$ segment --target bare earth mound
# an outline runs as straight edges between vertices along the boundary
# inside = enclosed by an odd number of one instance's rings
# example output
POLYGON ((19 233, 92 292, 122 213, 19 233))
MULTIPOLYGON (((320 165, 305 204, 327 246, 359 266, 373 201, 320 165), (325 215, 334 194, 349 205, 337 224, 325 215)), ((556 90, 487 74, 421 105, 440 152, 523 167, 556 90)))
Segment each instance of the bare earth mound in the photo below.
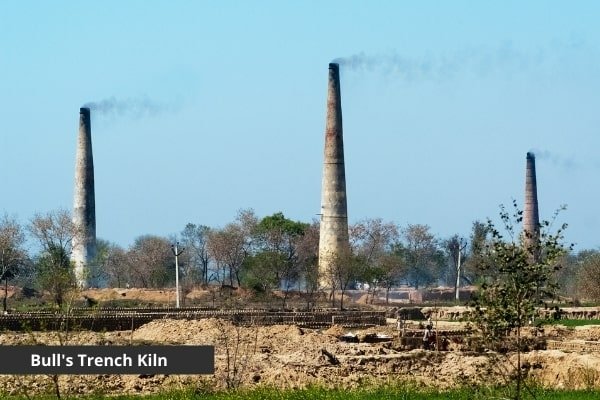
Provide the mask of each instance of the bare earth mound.
MULTIPOLYGON (((102 303, 113 300, 128 300, 144 302, 155 303, 162 305, 170 305, 174 306, 175 302, 175 289, 154 289, 126 288, 106 288, 104 289, 89 289, 82 292, 82 294, 102 303)), ((210 295, 207 290, 195 289, 186 295, 186 299, 191 300, 195 300, 205 298, 210 295)))
MULTIPOLYGON (((69 344, 102 344, 125 345, 131 343, 208 344, 215 345, 216 357, 216 371, 214 376, 117 375, 113 376, 61 376, 60 381, 65 393, 148 393, 189 384, 224 387, 226 380, 246 386, 265 384, 281 387, 302 387, 312 383, 331 386, 353 387, 367 383, 389 382, 390 380, 419 382, 424 385, 444 388, 467 384, 484 384, 501 381, 499 372, 508 366, 505 356, 497 356, 492 353, 442 352, 417 350, 402 351, 393 343, 349 343, 338 340, 339 335, 348 332, 337 325, 325 331, 304 330, 292 325, 240 327, 219 319, 197 320, 155 320, 132 332, 74 333, 67 338, 69 344), (236 362, 226 356, 228 348, 230 355, 236 347, 238 351, 236 362), (240 374, 227 373, 228 367, 230 372, 236 366, 240 374)), ((567 353, 556 350, 530 352, 524 355, 524 362, 530 373, 543 385, 562 388, 585 388, 597 385, 600 368, 600 353, 567 353)), ((52 381, 47 376, 31 376, 23 377, 5 376, 0 378, 0 393, 23 393, 26 387, 29 393, 47 390, 52 381)), ((54 333, 0 333, 0 345, 37 343, 58 344, 58 335, 54 333)), ((599 340, 600 327, 570 330, 558 327, 547 328, 546 335, 569 336, 571 340, 599 340)), ((368 330, 394 333, 394 327, 368 330)), ((364 336, 365 331, 357 333, 364 336)))

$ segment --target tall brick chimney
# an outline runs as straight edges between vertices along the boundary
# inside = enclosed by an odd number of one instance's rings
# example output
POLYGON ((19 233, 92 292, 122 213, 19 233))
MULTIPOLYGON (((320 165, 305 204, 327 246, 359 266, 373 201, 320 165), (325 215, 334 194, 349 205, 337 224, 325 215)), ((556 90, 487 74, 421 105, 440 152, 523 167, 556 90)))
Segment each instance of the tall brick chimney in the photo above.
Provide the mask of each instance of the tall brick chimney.
POLYGON ((75 274, 79 288, 87 288, 89 284, 91 263, 96 256, 96 228, 95 205, 94 173, 91 135, 90 108, 80 108, 79 130, 76 154, 73 221, 76 227, 77 231, 73 241, 73 249, 71 258, 75 265, 75 274))
POLYGON ((524 245, 530 247, 538 240, 540 232, 540 224, 538 206, 535 161, 535 155, 528 151, 526 161, 525 200, 523 214, 523 235, 524 245))
POLYGON ((320 231, 319 250, 319 282, 321 287, 327 287, 331 285, 326 278, 327 274, 334 262, 341 259, 349 253, 349 244, 347 206, 343 140, 342 116, 339 71, 339 65, 335 63, 329 63, 327 106, 322 184, 320 231))

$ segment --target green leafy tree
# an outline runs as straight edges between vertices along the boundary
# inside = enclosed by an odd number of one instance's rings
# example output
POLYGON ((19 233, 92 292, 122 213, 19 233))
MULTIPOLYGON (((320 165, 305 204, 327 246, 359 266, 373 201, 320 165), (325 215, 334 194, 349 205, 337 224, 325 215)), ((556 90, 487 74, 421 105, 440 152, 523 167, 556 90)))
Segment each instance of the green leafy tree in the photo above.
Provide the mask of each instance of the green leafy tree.
POLYGON ((283 286, 284 296, 284 305, 289 291, 298 280, 300 275, 300 261, 299 248, 309 224, 288 219, 280 211, 261 220, 256 227, 256 244, 268 257, 278 280, 278 285, 283 286))
POLYGON ((487 272, 473 302, 475 309, 475 321, 488 343, 493 346, 505 341, 507 334, 513 333, 516 340, 512 349, 517 351, 517 364, 515 368, 516 393, 515 398, 520 400, 523 378, 521 368, 521 329, 534 318, 537 307, 543 304, 543 300, 552 298, 556 291, 555 272, 561 268, 559 262, 566 249, 562 244, 563 234, 566 224, 562 225, 555 233, 547 232, 551 225, 548 221, 541 224, 541 233, 535 238, 517 232, 517 228, 522 221, 522 213, 514 203, 514 211, 512 215, 502 207, 500 214, 503 227, 503 233, 489 220, 487 224, 491 237, 484 250, 481 262, 482 272, 487 272))
POLYGON ((269 293, 279 287, 280 279, 278 272, 282 265, 285 265, 286 261, 283 255, 280 253, 269 251, 263 251, 251 256, 247 257, 244 261, 241 271, 241 281, 244 286, 250 288, 255 292, 264 294, 269 293))
POLYGON ((283 289, 282 307, 285 308, 289 292, 297 283, 301 274, 301 258, 298 250, 302 243, 302 239, 309 224, 291 220, 285 217, 283 213, 279 212, 263 218, 255 226, 253 232, 253 240, 254 254, 246 259, 242 268, 242 283, 262 292, 270 292, 279 288, 283 289))
POLYGON ((36 262, 37 272, 37 281, 40 288, 48 291, 52 294, 55 304, 60 308, 62 308, 67 298, 68 293, 76 288, 76 282, 73 265, 70 260, 70 255, 63 247, 55 246, 50 246, 48 250, 44 251, 39 257, 36 262))

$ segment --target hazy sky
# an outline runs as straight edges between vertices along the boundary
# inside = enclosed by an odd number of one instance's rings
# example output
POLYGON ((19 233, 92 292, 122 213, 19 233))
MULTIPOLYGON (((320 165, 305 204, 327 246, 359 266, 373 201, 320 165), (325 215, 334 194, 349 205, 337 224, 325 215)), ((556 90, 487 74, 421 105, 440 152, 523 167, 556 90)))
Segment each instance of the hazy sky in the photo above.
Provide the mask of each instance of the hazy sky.
POLYGON ((181 231, 187 222, 219 227, 233 220, 238 209, 253 208, 260 217, 281 211, 289 218, 310 222, 319 211, 328 63, 340 58, 349 221, 378 217, 401 224, 426 224, 442 238, 458 233, 468 237, 473 220, 497 219, 499 204, 523 203, 526 152, 536 151, 541 218, 546 219, 562 204, 568 205, 559 222, 568 222, 567 238, 579 249, 600 247, 600 188, 596 182, 600 169, 600 3, 596 1, 501 1, 318 1, 118 1, 84 2, 0 1, 0 134, 2 195, 0 210, 27 222, 36 212, 72 207, 75 152, 80 106, 93 101, 103 109, 91 113, 96 186, 97 235, 125 246, 142 234, 170 235, 181 231))

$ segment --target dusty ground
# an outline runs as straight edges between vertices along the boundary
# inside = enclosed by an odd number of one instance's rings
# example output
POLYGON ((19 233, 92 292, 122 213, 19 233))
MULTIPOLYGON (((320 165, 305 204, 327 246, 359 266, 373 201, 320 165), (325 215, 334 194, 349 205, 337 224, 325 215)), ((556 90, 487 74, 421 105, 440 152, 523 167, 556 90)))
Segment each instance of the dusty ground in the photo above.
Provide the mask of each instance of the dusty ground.
MULTIPOLYGON (((157 306, 175 306, 175 288, 158 289, 136 288, 104 288, 102 289, 89 289, 74 294, 73 300, 81 302, 84 302, 86 297, 93 299, 101 306, 112 301, 122 301, 126 300, 143 303, 154 304, 157 306)), ((187 293, 182 301, 193 303, 199 301, 210 302, 215 294, 209 290, 204 290, 199 288, 195 288, 187 293)), ((22 299, 21 288, 12 286, 8 286, 8 290, 9 308, 22 299)), ((48 302, 52 302, 51 296, 45 293, 42 298, 48 302)), ((4 296, 3 288, 0 292, 4 296)), ((70 300, 70 294, 66 297, 70 300)))
MULTIPOLYGON (((497 382, 508 365, 507 358, 495 359, 493 353, 480 354, 462 351, 441 352, 417 350, 406 351, 401 349, 398 342, 374 344, 341 342, 337 336, 348 331, 337 325, 325 331, 303 330, 295 326, 280 326, 239 328, 217 318, 191 321, 179 320, 153 321, 132 332, 76 333, 67 338, 69 344, 108 344, 119 345, 131 343, 212 344, 216 346, 216 372, 214 376, 170 376, 160 375, 148 376, 128 375, 106 376, 61 376, 60 380, 63 391, 71 393, 147 393, 184 385, 224 387, 227 379, 234 382, 238 380, 245 386, 264 384, 282 387, 299 387, 314 383, 332 386, 352 387, 367 383, 408 380, 442 388, 473 383, 497 382), (227 373, 226 348, 233 349, 238 342, 238 333, 240 348, 237 366, 241 372, 236 375, 227 373)), ((530 352, 523 356, 528 373, 542 384, 555 387, 582 388, 600 385, 600 353, 581 353, 552 350, 530 352)), ((0 393, 39 392, 51 388, 51 378, 44 376, 2 376, 0 380, 0 393)), ((555 339, 578 341, 600 339, 600 326, 571 329, 555 327, 546 330, 544 334, 555 339)), ((56 333, 2 333, 0 337, 0 345, 25 344, 33 341, 55 345, 60 341, 56 333)), ((396 327, 390 325, 370 331, 393 334, 396 327)), ((455 322, 445 328, 456 328, 455 322)), ((234 367, 230 359, 229 366, 234 367)))
MULTIPOLYGON (((403 349, 398 341, 377 344, 341 342, 337 337, 349 331, 337 325, 325 331, 303 330, 294 326, 279 326, 239 328, 221 320, 207 319, 195 321, 173 320, 153 321, 132 332, 76 333, 66 338, 68 344, 110 345, 126 345, 130 343, 209 344, 216 345, 216 371, 214 376, 119 375, 105 376, 60 376, 60 384, 63 391, 71 394, 94 393, 145 393, 191 385, 202 387, 224 387, 228 381, 246 386, 265 384, 281 387, 299 387, 315 383, 322 385, 352 387, 368 383, 408 380, 430 386, 445 388, 458 385, 499 382, 514 359, 487 353, 467 352, 461 343, 453 343, 451 347, 454 351, 442 352, 403 349), (227 359, 226 348, 232 350, 239 341, 239 357, 237 363, 227 359), (235 365, 241 373, 227 373, 227 365, 231 371, 235 365)), ((600 387, 600 326, 591 326, 572 329, 558 326, 547 328, 542 332, 529 332, 530 335, 542 335, 549 340, 573 343, 598 343, 598 351, 563 351, 555 350, 533 351, 524 355, 524 364, 530 376, 546 386, 562 388, 579 388, 600 387)), ((168 305, 174 303, 174 290, 125 289, 96 289, 83 293, 101 303, 122 299, 168 305)), ((31 393, 52 390, 52 380, 46 376, 0 376, 0 393, 31 393)), ((59 344, 59 337, 54 333, 29 333, 0 333, 0 345, 41 343, 59 344)), ((186 296, 188 300, 210 301, 214 293, 204 290, 194 290, 186 296)), ((360 336, 373 332, 396 335, 395 320, 390 320, 389 326, 356 333, 360 336)), ((435 328, 451 330, 464 328, 461 323, 438 321, 435 328)))
MULTIPOLYGON (((112 300, 132 300, 146 302, 153 302, 166 305, 171 304, 175 305, 175 289, 160 289, 120 288, 107 288, 105 289, 90 289, 82 292, 82 294, 90 297, 102 303, 112 300)), ((209 290, 194 289, 184 297, 188 300, 207 299, 210 295, 209 290)))

